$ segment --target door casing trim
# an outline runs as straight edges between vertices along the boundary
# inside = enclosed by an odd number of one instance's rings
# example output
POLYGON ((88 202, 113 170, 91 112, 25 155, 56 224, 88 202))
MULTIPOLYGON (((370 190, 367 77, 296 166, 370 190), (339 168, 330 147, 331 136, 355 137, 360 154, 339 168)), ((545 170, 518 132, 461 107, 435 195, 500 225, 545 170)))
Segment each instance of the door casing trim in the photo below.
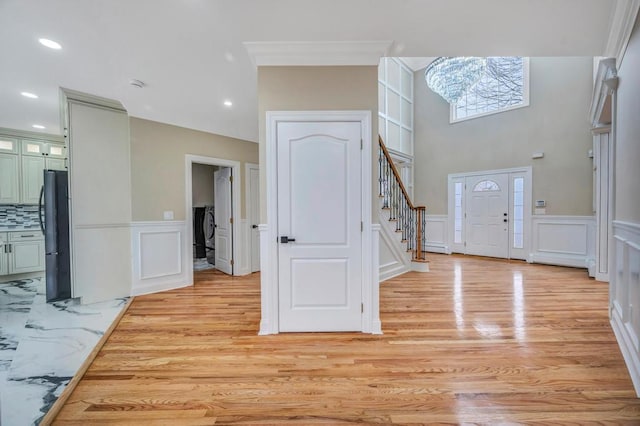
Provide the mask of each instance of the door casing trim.
MULTIPOLYGON (((508 197, 509 211, 513 210, 511 192, 512 187, 511 174, 522 174, 525 178, 525 194, 524 223, 523 225, 525 234, 523 248, 527 262, 531 262, 532 222, 532 216, 533 194, 532 187, 533 181, 532 170, 532 166, 524 166, 512 168, 489 170, 449 174, 447 182, 447 204, 448 208, 447 219, 448 224, 447 235, 450 250, 453 252, 466 254, 466 247, 462 250, 456 248, 454 241, 454 231, 455 221, 453 204, 454 200, 453 193, 453 184, 454 180, 470 177, 497 174, 505 174, 509 175, 508 197)), ((511 238, 509 238, 508 253, 508 258, 512 258, 512 251, 511 238)), ((511 237, 513 229, 511 220, 509 226, 509 236, 511 237)), ((466 190, 463 199, 464 206, 466 196, 466 190)), ((463 237, 466 230, 463 225, 463 237)))
MULTIPOLYGON (((192 164, 203 164, 231 168, 233 177, 232 192, 233 225, 232 230, 233 259, 235 264, 240 258, 240 254, 244 244, 238 237, 240 235, 240 206, 242 178, 241 173, 240 162, 231 160, 195 155, 185 154, 185 207, 186 251, 188 270, 188 282, 193 286, 193 231, 192 168, 192 164)), ((233 269, 234 275, 237 275, 240 268, 234 267, 233 269)))
MULTIPOLYGON (((260 237, 266 234, 268 243, 266 244, 268 253, 261 253, 261 258, 267 262, 261 262, 261 296, 262 316, 259 334, 279 334, 278 264, 277 221, 278 214, 277 197, 277 128, 279 122, 360 122, 362 140, 361 159, 361 217, 363 228, 361 243, 362 259, 362 299, 363 307, 361 331, 367 333, 380 333, 379 306, 373 306, 373 301, 378 299, 377 295, 379 282, 377 272, 373 274, 372 231, 372 126, 371 110, 351 110, 347 111, 266 111, 266 188, 267 222, 260 237)), ((261 244, 261 249, 266 246, 261 244)))

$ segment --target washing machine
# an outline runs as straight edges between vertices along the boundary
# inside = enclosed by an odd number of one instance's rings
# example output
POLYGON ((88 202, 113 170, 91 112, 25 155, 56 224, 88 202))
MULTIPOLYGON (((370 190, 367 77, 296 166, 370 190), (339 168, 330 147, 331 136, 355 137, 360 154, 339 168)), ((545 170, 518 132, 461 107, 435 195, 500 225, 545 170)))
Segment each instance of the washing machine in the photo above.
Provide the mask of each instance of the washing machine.
POLYGON ((215 256, 215 225, 214 206, 205 206, 203 226, 205 240, 206 256, 209 263, 214 264, 215 256))

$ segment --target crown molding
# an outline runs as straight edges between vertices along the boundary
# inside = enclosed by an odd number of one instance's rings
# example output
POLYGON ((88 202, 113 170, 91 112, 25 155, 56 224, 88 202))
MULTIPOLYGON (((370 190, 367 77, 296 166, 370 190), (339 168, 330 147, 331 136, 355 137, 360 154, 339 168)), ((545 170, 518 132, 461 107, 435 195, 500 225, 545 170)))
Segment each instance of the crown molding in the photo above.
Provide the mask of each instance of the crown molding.
POLYGON ((435 57, 400 57, 401 61, 414 72, 423 69, 436 59, 435 57))
POLYGON ((393 42, 389 41, 357 41, 353 42, 247 42, 243 43, 255 67, 264 66, 317 66, 340 65, 356 65, 378 66, 381 57, 386 56, 393 42))
POLYGON ((612 14, 611 19, 609 35, 605 49, 605 56, 615 58, 618 69, 622 62, 626 49, 629 40, 640 8, 640 0, 616 0, 615 7, 612 14))
POLYGON ((64 139, 62 135, 56 134, 52 134, 40 132, 36 132, 23 130, 0 127, 0 134, 7 136, 29 139, 35 139, 39 140, 52 141, 60 143, 64 143, 64 139))

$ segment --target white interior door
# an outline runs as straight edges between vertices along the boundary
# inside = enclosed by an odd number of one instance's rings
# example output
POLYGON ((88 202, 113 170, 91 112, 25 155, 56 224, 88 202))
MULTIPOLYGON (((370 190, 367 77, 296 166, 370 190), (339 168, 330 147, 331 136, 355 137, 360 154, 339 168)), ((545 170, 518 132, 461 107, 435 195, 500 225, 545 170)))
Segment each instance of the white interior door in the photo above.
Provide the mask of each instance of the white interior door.
POLYGON ((360 122, 279 122, 277 129, 277 179, 279 248, 278 253, 279 331, 362 331, 362 325, 361 180, 361 162, 360 158, 361 126, 360 122))
POLYGON ((215 215, 215 268, 227 274, 233 274, 233 251, 232 228, 233 218, 231 188, 232 183, 231 174, 231 168, 224 167, 214 172, 214 180, 215 215))
POLYGON ((466 179, 466 254, 505 258, 509 258, 509 219, 508 215, 509 209, 509 174, 494 174, 468 177, 466 179))
POLYGON ((255 272, 260 270, 260 259, 259 236, 258 224, 259 222, 259 169, 251 167, 249 171, 248 187, 249 193, 248 200, 249 198, 248 211, 248 218, 250 226, 250 234, 251 272, 255 272))

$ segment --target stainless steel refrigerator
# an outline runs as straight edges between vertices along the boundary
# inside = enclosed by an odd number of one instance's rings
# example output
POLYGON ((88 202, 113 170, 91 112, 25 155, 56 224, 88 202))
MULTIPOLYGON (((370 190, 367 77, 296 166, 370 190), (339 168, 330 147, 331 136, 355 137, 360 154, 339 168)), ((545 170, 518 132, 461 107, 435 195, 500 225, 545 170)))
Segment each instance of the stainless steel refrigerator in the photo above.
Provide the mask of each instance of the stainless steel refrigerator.
POLYGON ((47 302, 67 299, 71 297, 70 243, 69 226, 68 171, 50 170, 44 170, 44 184, 41 191, 39 205, 40 226, 45 238, 46 296, 47 302))

